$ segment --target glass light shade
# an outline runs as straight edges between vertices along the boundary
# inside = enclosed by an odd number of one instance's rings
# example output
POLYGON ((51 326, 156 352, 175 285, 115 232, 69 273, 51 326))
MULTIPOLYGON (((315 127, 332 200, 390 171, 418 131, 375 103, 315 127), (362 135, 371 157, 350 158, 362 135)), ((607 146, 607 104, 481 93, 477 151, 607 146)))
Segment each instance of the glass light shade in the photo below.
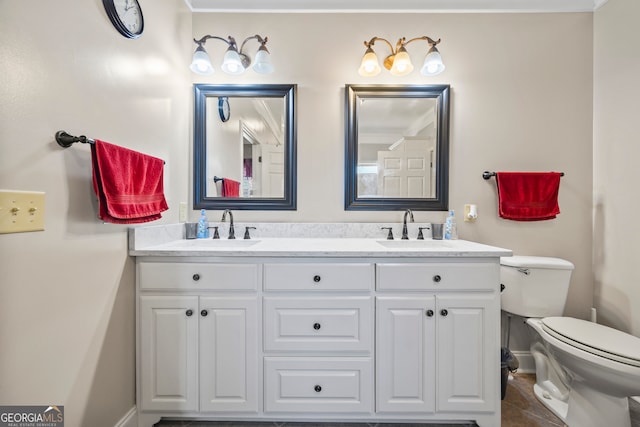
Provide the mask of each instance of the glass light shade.
POLYGON ((202 46, 198 46, 194 53, 190 67, 193 73, 204 75, 213 74, 214 70, 209 57, 206 52, 202 46))
POLYGON ((381 71, 381 67, 379 66, 378 59, 374 51, 369 46, 362 60, 360 67, 358 71, 361 76, 369 77, 378 75, 381 71))
POLYGON ((261 45, 254 59, 253 67, 254 71, 260 74, 269 74, 275 70, 271 61, 269 52, 265 46, 261 45))
POLYGON ((390 71, 391 74, 397 76, 402 76, 410 74, 413 70, 413 66, 410 59, 409 55, 404 47, 401 46, 395 56, 392 67, 390 71))
POLYGON ((444 71, 445 67, 442 61, 441 56, 438 50, 433 46, 429 51, 425 58, 425 60, 420 72, 422 75, 429 76, 434 76, 444 71))
POLYGON ((245 67, 243 66, 239 55, 237 51, 230 47, 226 52, 224 58, 221 68, 225 73, 233 75, 237 75, 241 74, 245 71, 245 67))

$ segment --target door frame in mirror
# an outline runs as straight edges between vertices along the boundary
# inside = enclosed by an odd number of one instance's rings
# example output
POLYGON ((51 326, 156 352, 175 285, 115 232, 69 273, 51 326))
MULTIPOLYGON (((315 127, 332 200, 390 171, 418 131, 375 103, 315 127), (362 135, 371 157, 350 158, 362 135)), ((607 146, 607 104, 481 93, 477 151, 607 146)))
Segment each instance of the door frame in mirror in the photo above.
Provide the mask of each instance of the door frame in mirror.
POLYGON ((355 85, 347 84, 345 88, 345 204, 344 210, 373 210, 380 211, 408 209, 430 211, 448 211, 449 153, 449 85, 355 85), (363 97, 380 98, 435 98, 437 102, 436 181, 435 187, 437 195, 433 198, 406 198, 358 197, 357 191, 358 141, 358 99, 363 97))
POLYGON ((297 153, 296 96, 297 85, 293 84, 218 85, 201 84, 194 84, 194 136, 193 159, 193 209, 221 210, 226 209, 251 210, 296 210, 297 182, 296 176, 297 168, 296 151, 297 153), (206 121, 207 113, 206 102, 208 98, 217 98, 219 97, 237 97, 258 98, 273 97, 283 98, 285 111, 284 116, 286 120, 284 128, 284 194, 282 198, 249 198, 207 197, 206 167, 207 151, 206 121))

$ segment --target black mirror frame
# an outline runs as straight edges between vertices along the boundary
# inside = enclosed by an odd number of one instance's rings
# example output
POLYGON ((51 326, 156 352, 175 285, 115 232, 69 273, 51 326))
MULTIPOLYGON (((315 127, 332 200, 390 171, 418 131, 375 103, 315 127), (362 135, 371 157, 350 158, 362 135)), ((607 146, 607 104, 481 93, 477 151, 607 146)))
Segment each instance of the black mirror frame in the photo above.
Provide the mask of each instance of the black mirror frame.
POLYGON ((296 151, 297 153, 296 96, 297 86, 290 84, 223 85, 194 84, 194 144, 193 159, 194 163, 193 174, 193 203, 194 209, 220 210, 227 209, 250 210, 296 210, 297 191, 296 186, 297 181, 296 176, 297 168, 296 151), (206 190, 206 100, 211 97, 217 98, 222 96, 235 97, 273 97, 284 98, 286 123, 285 130, 285 159, 284 198, 240 198, 206 197, 206 190))
POLYGON ((449 85, 347 85, 345 87, 345 186, 345 210, 367 210, 374 211, 403 210, 407 209, 429 211, 448 211, 449 153, 449 85), (358 119, 357 100, 358 96, 382 98, 414 97, 423 98, 437 98, 438 120, 436 175, 436 198, 358 198, 357 193, 358 133, 358 119))

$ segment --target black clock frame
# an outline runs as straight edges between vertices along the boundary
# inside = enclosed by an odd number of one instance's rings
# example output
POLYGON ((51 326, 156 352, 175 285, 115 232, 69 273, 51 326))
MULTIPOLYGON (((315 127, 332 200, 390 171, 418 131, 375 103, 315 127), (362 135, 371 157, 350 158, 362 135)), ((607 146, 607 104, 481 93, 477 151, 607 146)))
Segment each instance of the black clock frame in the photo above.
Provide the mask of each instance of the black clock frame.
POLYGON ((135 39, 141 36, 144 29, 144 18, 142 13, 142 9, 139 4, 138 0, 133 0, 137 5, 140 12, 140 16, 141 24, 139 32, 135 33, 131 32, 124 24, 121 20, 117 12, 114 4, 114 0, 102 0, 106 12, 111 22, 118 32, 124 36, 131 39, 135 39))

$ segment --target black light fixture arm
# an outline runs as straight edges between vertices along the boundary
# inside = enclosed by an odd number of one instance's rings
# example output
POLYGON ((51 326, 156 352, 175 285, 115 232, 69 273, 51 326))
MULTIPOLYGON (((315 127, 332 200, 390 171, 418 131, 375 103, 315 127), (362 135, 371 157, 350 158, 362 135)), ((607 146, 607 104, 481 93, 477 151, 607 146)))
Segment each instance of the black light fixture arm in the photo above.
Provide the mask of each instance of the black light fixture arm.
POLYGON ((249 40, 256 39, 263 47, 268 41, 268 37, 264 37, 264 38, 259 35, 255 34, 257 35, 251 36, 246 38, 241 45, 239 52, 242 54, 245 45, 249 40))
POLYGON ((237 50, 237 48, 235 40, 232 36, 228 36, 228 39, 223 38, 218 36, 209 35, 205 35, 200 39, 199 40, 194 38, 194 42, 199 46, 197 47, 203 47, 203 46, 207 40, 211 39, 215 39, 220 40, 224 42, 230 47, 236 47, 237 50))

